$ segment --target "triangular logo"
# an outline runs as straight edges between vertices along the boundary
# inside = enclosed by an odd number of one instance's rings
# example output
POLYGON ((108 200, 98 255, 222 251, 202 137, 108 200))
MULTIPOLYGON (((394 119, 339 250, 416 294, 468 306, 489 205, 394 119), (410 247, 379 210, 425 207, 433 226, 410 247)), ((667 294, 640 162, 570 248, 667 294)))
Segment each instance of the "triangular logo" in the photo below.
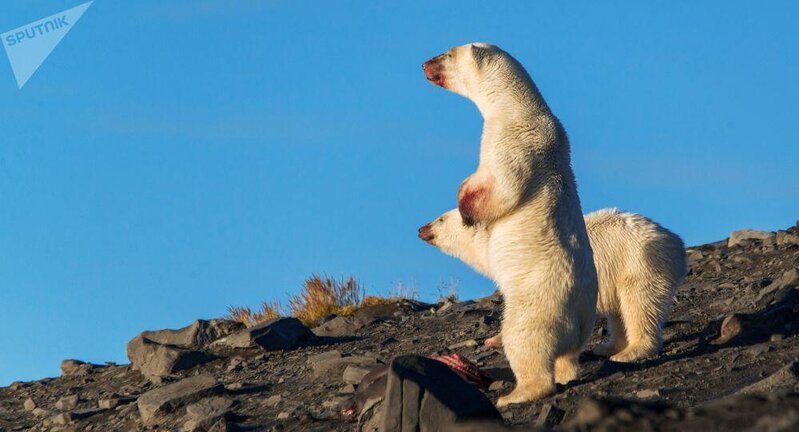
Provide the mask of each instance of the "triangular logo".
POLYGON ((21 89, 24 85, 63 38, 73 27, 93 1, 83 4, 9 31, 0 35, 19 87, 21 89))

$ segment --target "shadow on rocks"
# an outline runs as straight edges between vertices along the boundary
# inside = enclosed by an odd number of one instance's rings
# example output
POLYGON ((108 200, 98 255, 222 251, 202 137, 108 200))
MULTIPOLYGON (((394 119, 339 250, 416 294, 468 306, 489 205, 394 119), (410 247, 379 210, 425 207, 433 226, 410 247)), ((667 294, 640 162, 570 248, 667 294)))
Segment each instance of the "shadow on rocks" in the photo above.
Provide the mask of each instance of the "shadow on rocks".
MULTIPOLYGON (((772 335, 778 334, 787 337, 799 334, 799 290, 793 289, 782 292, 776 302, 755 313, 735 313, 709 323, 703 330, 682 336, 681 340, 699 339, 696 347, 688 351, 673 355, 665 355, 638 363, 619 363, 611 361, 605 361, 597 372, 586 379, 579 381, 575 384, 586 384, 619 372, 639 371, 674 361, 712 354, 724 348, 749 346, 769 341, 772 335)), ((589 358, 581 356, 581 361, 589 358)))

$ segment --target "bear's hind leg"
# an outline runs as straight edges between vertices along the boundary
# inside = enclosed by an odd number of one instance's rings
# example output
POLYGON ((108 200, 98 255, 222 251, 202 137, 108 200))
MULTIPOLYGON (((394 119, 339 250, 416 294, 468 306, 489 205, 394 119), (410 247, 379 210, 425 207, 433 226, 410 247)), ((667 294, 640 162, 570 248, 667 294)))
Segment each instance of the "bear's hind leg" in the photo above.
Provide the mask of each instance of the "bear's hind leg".
POLYGON ((622 318, 628 342, 627 346, 621 351, 611 356, 610 360, 618 362, 633 362, 640 361, 659 352, 661 345, 661 319, 662 312, 659 306, 660 301, 651 293, 657 293, 656 287, 645 287, 641 284, 642 288, 638 293, 627 293, 621 300, 621 306, 622 318), (642 292, 649 295, 641 295, 642 292))
POLYGON ((593 353, 599 356, 607 357, 620 352, 626 348, 628 344, 624 323, 618 313, 612 313, 607 315, 608 340, 598 345, 593 348, 593 353))

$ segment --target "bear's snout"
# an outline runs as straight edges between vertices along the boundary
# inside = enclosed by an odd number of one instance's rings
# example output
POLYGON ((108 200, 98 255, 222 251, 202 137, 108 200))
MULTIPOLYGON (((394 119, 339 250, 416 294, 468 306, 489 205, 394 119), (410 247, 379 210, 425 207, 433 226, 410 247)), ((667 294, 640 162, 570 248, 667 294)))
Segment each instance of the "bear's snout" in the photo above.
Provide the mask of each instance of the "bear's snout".
POLYGON ((441 55, 429 60, 423 64, 423 69, 426 79, 432 83, 441 87, 445 87, 445 77, 443 71, 443 66, 441 62, 441 55))
POLYGON ((426 224, 418 229, 418 237, 426 242, 431 243, 435 239, 435 235, 433 232, 432 226, 430 224, 426 224))

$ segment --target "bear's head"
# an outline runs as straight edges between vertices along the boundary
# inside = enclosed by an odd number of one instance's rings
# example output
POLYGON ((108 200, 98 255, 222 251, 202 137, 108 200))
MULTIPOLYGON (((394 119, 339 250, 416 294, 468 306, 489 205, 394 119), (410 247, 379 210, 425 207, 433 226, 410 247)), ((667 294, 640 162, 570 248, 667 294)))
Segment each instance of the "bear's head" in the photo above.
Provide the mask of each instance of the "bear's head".
POLYGON ((464 225, 460 212, 456 209, 453 209, 440 216, 435 220, 419 228, 418 232, 419 238, 432 245, 436 246, 444 252, 452 255, 456 252, 464 247, 469 245, 478 228, 464 225))
POLYGON ((433 221, 419 228, 419 237, 426 242, 439 248, 442 252, 460 259, 482 274, 490 278, 492 277, 487 263, 488 233, 484 225, 466 226, 458 209, 456 208, 445 213, 433 221))
POLYGON ((498 47, 484 43, 472 43, 453 48, 446 52, 429 60, 422 65, 426 77, 430 82, 473 100, 485 93, 495 91, 504 87, 498 80, 505 82, 514 76, 527 73, 514 58, 498 47))

